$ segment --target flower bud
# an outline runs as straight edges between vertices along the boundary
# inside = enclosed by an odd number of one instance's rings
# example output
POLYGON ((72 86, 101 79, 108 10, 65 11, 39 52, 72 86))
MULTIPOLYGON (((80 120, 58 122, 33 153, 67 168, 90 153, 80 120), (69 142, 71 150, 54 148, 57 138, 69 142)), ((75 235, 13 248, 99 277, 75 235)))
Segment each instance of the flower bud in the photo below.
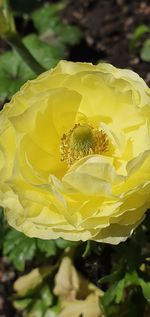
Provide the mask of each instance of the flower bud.
POLYGON ((8 1, 6 0, 0 0, 0 36, 5 37, 7 37, 8 34, 14 32, 15 30, 15 26, 13 16, 8 4, 8 1))

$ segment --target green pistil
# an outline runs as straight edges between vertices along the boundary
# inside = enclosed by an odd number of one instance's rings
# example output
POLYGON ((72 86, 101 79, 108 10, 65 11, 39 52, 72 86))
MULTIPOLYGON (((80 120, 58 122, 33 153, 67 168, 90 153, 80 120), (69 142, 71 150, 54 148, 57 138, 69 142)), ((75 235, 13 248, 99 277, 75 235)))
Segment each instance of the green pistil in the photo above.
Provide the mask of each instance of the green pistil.
POLYGON ((94 138, 93 136, 92 129, 88 126, 85 125, 81 126, 77 126, 74 130, 71 136, 70 141, 70 147, 71 149, 79 152, 88 153, 89 151, 92 147, 94 142, 94 138))

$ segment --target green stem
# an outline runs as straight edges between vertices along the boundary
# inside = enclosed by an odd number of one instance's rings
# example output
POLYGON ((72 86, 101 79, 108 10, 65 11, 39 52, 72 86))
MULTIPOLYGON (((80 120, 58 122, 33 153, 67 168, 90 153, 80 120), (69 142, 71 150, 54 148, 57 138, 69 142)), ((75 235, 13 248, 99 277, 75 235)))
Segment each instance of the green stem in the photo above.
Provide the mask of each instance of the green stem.
POLYGON ((29 51, 21 40, 17 32, 13 32, 11 33, 7 33, 7 35, 5 35, 5 39, 18 53, 22 58, 25 63, 32 69, 34 73, 38 75, 45 71, 45 68, 39 64, 29 51))
POLYGON ((14 19, 11 9, 9 5, 9 0, 3 0, 2 4, 0 4, 0 13, 2 17, 2 27, 1 34, 4 39, 16 50, 26 64, 32 69, 34 73, 38 75, 45 71, 45 70, 32 55, 28 49, 26 47, 19 36, 19 35, 16 30, 14 19))

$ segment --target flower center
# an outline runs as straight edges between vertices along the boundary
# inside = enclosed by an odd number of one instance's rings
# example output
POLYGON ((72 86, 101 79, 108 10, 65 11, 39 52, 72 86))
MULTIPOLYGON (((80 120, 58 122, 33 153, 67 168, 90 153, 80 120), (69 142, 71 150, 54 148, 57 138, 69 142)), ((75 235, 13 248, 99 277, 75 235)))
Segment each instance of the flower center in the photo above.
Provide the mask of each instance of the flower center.
POLYGON ((61 141, 60 149, 61 157, 61 161, 63 161, 67 162, 67 165, 70 166, 78 160, 88 155, 95 154, 101 154, 107 151, 108 149, 108 138, 106 134, 103 130, 98 130, 87 124, 82 125, 80 124, 75 124, 75 126, 67 133, 62 136, 61 141))
POLYGON ((89 126, 85 125, 80 125, 76 127, 71 135, 70 140, 70 147, 72 150, 81 151, 86 154, 88 153, 90 148, 92 148, 94 141, 94 137, 92 131, 92 130, 89 126))

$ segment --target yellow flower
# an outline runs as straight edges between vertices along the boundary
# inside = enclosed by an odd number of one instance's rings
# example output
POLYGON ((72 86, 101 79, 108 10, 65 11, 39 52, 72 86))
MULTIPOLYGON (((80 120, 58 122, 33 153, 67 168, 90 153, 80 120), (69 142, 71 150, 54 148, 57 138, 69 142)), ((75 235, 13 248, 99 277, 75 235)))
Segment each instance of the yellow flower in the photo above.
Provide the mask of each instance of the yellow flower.
POLYGON ((70 240, 93 240, 116 244, 126 239, 143 219, 145 212, 150 205, 150 90, 142 79, 134 71, 117 69, 111 65, 103 63, 96 66, 85 63, 76 63, 61 61, 53 70, 45 72, 33 81, 28 81, 22 88, 4 108, 0 115, 0 176, 1 180, 0 193, 0 203, 5 209, 9 224, 29 236, 47 239, 54 239, 60 237, 70 240))
POLYGON ((101 311, 100 306, 100 299, 103 295, 103 292, 94 285, 87 280, 81 275, 77 271, 73 264, 71 259, 67 256, 63 258, 58 271, 55 277, 55 286, 52 292, 57 296, 59 296, 60 304, 60 308, 61 310, 57 317, 78 317, 82 315, 85 317, 104 317, 101 311))

